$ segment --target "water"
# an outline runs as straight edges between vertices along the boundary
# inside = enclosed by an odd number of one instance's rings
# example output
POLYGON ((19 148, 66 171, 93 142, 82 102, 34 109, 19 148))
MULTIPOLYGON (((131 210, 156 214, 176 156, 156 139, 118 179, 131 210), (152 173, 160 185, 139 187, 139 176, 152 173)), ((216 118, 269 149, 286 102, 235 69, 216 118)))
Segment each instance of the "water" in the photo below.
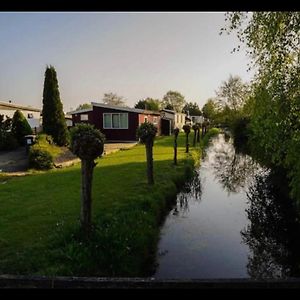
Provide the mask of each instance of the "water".
POLYGON ((177 197, 176 204, 166 219, 161 231, 161 237, 157 253, 157 268, 153 278, 171 278, 175 279, 196 278, 280 278, 294 276, 300 276, 298 268, 300 262, 298 257, 300 252, 299 239, 300 228, 290 200, 286 201, 272 182, 272 171, 263 168, 250 157, 236 152, 231 141, 227 139, 221 134, 213 139, 194 178, 177 197))

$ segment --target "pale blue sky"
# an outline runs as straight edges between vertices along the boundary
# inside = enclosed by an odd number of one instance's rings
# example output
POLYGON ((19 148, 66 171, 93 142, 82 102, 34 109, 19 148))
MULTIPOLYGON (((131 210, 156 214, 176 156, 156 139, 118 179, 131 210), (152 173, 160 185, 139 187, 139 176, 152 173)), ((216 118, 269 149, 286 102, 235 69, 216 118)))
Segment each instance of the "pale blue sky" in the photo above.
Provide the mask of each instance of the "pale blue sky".
POLYGON ((193 101, 202 106, 209 97, 215 97, 215 92, 223 81, 228 79, 229 74, 241 76, 244 81, 249 81, 252 73, 247 73, 247 60, 243 47, 240 53, 231 54, 230 51, 239 43, 234 35, 219 35, 220 28, 224 25, 224 12, 203 13, 172 12, 166 13, 151 12, 110 13, 23 13, 0 13, 0 101, 12 101, 21 104, 25 104, 41 108, 45 66, 51 63, 57 70, 61 98, 66 112, 82 103, 94 101, 101 102, 104 93, 113 92, 125 98, 129 106, 133 106, 138 100, 147 97, 162 98, 167 91, 176 90, 183 94, 187 101, 193 101))

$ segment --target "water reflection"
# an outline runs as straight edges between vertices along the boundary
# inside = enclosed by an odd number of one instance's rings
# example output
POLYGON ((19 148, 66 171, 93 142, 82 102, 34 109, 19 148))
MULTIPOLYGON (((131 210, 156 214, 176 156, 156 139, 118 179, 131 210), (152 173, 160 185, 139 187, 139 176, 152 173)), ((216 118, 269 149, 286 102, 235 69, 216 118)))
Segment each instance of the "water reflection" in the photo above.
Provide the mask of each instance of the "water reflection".
POLYGON ((231 192, 232 193, 239 193, 242 189, 244 190, 248 187, 254 176, 260 168, 258 164, 249 156, 241 153, 237 153, 234 148, 232 144, 232 139, 227 138, 225 139, 224 135, 220 135, 216 137, 215 146, 211 151, 210 155, 212 156, 210 165, 214 168, 214 176, 228 193, 229 196, 231 192))
POLYGON ((283 183, 282 180, 278 180, 278 175, 271 172, 267 172, 256 175, 253 183, 250 187, 247 195, 249 207, 246 211, 249 219, 251 223, 241 232, 243 240, 249 247, 251 251, 247 267, 249 275, 253 278, 275 278, 296 277, 300 276, 299 268, 300 264, 300 250, 299 239, 300 227, 292 200, 281 192, 279 182, 283 183))
POLYGON ((201 180, 199 172, 199 170, 195 171, 191 180, 185 184, 182 190, 177 196, 177 200, 175 205, 172 211, 172 214, 176 216, 182 216, 180 217, 187 215, 189 211, 189 201, 194 200, 192 201, 200 202, 202 194, 202 189, 201 180))

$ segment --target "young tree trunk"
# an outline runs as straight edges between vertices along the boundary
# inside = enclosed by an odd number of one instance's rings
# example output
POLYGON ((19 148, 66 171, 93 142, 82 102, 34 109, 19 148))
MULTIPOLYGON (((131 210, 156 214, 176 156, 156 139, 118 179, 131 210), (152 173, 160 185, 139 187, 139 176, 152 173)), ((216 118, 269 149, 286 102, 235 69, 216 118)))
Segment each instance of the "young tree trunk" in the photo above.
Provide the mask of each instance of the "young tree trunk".
POLYGON ((194 134, 193 143, 193 147, 195 147, 196 141, 196 136, 197 130, 194 130, 194 134))
POLYGON ((189 151, 189 143, 188 134, 186 134, 186 153, 190 152, 189 151))
POLYGON ((84 231, 89 235, 91 228, 91 209, 92 201, 91 196, 92 186, 93 170, 96 164, 93 160, 81 160, 82 185, 81 196, 81 225, 84 231))
POLYGON ((174 165, 177 165, 177 137, 175 137, 174 144, 174 165))
POLYGON ((200 127, 198 127, 197 132, 197 141, 199 144, 200 140, 200 127))
POLYGON ((153 143, 146 143, 145 146, 146 146, 146 150, 147 166, 147 173, 148 183, 149 185, 153 185, 154 184, 153 169, 153 143))

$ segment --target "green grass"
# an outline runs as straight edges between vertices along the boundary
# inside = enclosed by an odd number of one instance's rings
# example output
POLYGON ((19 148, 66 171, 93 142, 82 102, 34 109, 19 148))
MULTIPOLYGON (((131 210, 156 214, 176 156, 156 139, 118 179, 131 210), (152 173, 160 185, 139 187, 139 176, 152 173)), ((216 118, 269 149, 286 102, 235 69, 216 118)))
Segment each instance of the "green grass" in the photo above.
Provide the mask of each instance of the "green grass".
POLYGON ((184 135, 180 133, 178 141, 178 166, 173 166, 173 137, 157 137, 154 146, 154 174, 155 186, 149 187, 147 183, 145 155, 145 145, 138 145, 131 149, 111 154, 97 160, 98 164, 94 171, 92 199, 94 230, 90 243, 83 242, 79 227, 80 201, 80 164, 64 169, 34 173, 29 176, 12 179, 0 182, 0 274, 18 274, 92 276, 143 276, 151 273, 151 268, 159 236, 159 223, 166 212, 171 199, 175 199, 178 189, 191 174, 195 163, 200 158, 200 146, 191 147, 189 154, 185 154, 184 135))
POLYGON ((58 157, 63 151, 63 148, 58 146, 53 143, 51 144, 46 140, 47 136, 46 134, 39 134, 38 137, 37 143, 41 149, 49 152, 52 156, 54 158, 58 157))

